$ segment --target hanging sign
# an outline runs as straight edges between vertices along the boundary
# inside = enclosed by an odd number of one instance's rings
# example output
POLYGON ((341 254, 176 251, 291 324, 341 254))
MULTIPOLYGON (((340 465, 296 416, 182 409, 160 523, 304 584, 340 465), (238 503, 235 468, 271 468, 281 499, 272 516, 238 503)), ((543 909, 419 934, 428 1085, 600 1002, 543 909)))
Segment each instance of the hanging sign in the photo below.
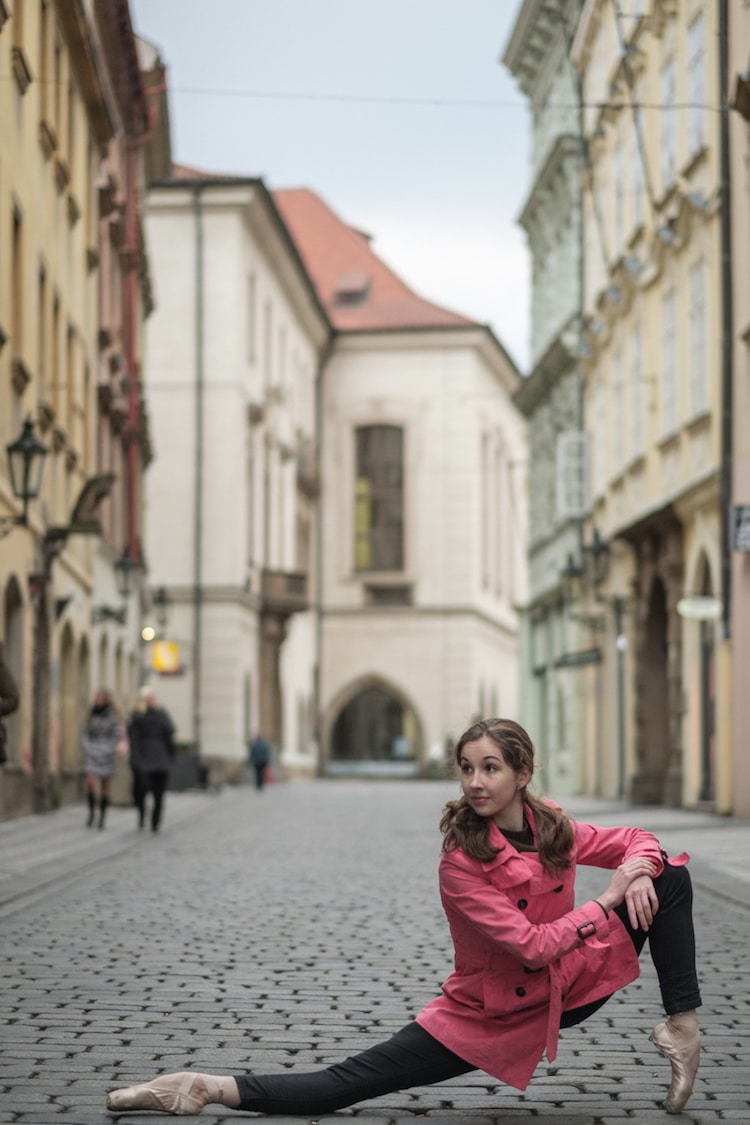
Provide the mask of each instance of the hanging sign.
POLYGON ((152 666, 155 671, 163 675, 173 675, 181 672, 180 647, 177 642, 159 640, 152 643, 152 666))

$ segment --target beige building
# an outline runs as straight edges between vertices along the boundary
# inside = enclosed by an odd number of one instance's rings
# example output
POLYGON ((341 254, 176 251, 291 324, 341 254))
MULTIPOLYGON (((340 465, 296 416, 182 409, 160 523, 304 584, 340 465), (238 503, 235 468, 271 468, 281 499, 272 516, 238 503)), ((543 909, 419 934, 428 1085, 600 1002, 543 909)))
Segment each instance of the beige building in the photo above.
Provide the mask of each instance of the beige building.
POLYGON ((717 5, 698 0, 628 4, 626 12, 604 0, 586 0, 571 54, 583 77, 584 186, 584 413, 591 442, 592 505, 583 555, 591 633, 601 647, 603 664, 593 698, 589 745, 602 793, 616 793, 618 772, 623 771, 632 800, 676 805, 706 803, 724 812, 732 806, 729 724, 729 647, 722 621, 724 555, 721 512, 723 379, 720 113, 717 5), (624 762, 617 762, 614 749, 618 721, 624 725, 624 762))
POLYGON ((748 670, 750 666, 750 532, 748 522, 750 510, 750 6, 743 0, 733 0, 729 5, 728 52, 728 98, 732 109, 728 116, 731 187, 731 214, 733 314, 732 335, 732 409, 731 414, 733 453, 732 499, 735 509, 743 508, 741 525, 738 513, 730 530, 733 544, 731 578, 731 629, 733 652, 731 685, 732 807, 736 814, 750 817, 750 757, 747 746, 747 732, 750 728, 750 692, 748 688, 748 670))
POLYGON ((9 719, 10 760, 0 773, 0 816, 11 816, 79 796, 81 767, 80 725, 96 685, 109 686, 124 704, 137 680, 139 599, 132 598, 127 622, 116 587, 117 563, 127 547, 130 561, 138 561, 140 471, 149 451, 145 415, 138 391, 140 323, 149 306, 148 280, 136 204, 142 158, 140 143, 148 133, 149 119, 126 1, 53 3, 48 0, 15 0, 0 5, 0 49, 5 77, 0 88, 0 446, 14 442, 26 420, 47 452, 40 493, 25 507, 14 494, 4 461, 0 470, 0 505, 4 537, 0 546, 0 629, 10 666, 21 688, 21 706, 9 719))
POLYGON ((318 591, 319 770, 330 775, 424 774, 476 715, 518 715, 520 686, 517 606, 526 599, 526 426, 512 398, 519 384, 518 372, 490 329, 416 295, 375 253, 369 236, 340 219, 313 190, 274 191, 274 196, 334 328, 319 387, 321 466, 318 591))

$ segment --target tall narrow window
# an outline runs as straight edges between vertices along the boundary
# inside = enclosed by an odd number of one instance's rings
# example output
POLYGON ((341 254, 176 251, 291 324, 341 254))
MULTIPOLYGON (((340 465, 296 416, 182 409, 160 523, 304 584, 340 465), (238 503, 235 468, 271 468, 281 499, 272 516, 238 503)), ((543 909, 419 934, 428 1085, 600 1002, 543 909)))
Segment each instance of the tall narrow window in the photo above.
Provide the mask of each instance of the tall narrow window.
POLYGON ((677 381, 675 323, 676 300, 674 290, 664 296, 662 306, 662 345, 663 367, 662 379, 663 405, 662 409, 663 431, 667 435, 673 433, 677 426, 677 381))
POLYGON ((642 456, 644 449, 643 414, 644 392, 644 373, 642 369, 642 346, 640 321, 635 322, 631 339, 631 397, 632 453, 634 458, 642 456))
POLYGON ((356 430, 356 466, 354 523, 355 537, 355 569, 360 570, 399 570, 403 568, 403 429, 395 426, 366 426, 356 430))
POLYGON ((701 11, 694 19, 688 30, 688 139, 689 151, 691 155, 699 151, 705 145, 706 88, 705 61, 705 24, 704 15, 701 11))
POLYGON ((10 325, 13 357, 19 357, 23 356, 23 313, 24 303, 23 280, 23 234, 22 217, 20 211, 14 207, 13 215, 12 236, 12 266, 11 295, 12 305, 10 325))
POLYGON ((666 193, 673 181, 676 173, 677 156, 676 151, 676 70, 674 57, 665 62, 661 76, 661 159, 662 193, 666 193))
POLYGON ((614 463, 613 467, 616 475, 623 471, 625 459, 624 426, 625 422, 624 414, 625 410, 623 379, 623 359, 621 349, 618 347, 614 354, 613 361, 613 417, 614 421, 613 438, 614 442, 613 459, 614 463))
POLYGON ((255 273, 250 273, 248 277, 247 322, 247 358, 250 363, 254 363, 256 356, 256 283, 255 273))
POLYGON ((689 322, 691 410, 694 415, 701 413, 707 408, 706 350, 705 327, 705 266, 702 259, 691 268, 689 276, 689 322))
POLYGON ((46 401, 48 392, 47 386, 48 364, 48 337, 47 282, 46 271, 43 265, 39 269, 38 282, 38 359, 39 397, 42 402, 46 401))
MULTIPOLYGON (((641 141, 641 133, 642 123, 640 106, 636 106, 634 110, 632 162, 633 186, 633 221, 636 228, 642 226, 645 216, 645 179, 641 141)), ((638 100, 639 94, 634 91, 634 98, 638 100)))

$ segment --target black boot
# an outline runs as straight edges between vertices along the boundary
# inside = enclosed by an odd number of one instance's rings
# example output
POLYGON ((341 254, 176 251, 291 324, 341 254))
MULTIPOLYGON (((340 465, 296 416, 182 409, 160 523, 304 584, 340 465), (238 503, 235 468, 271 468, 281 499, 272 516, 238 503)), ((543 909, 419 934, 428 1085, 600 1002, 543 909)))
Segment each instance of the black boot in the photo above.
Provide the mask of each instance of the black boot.
POLYGON ((104 828, 106 812, 109 804, 109 798, 103 795, 100 800, 100 813, 98 825, 99 830, 104 828))
POLYGON ((96 809, 96 800, 94 792, 89 792, 87 795, 89 810, 89 815, 87 821, 87 827, 92 827, 94 822, 96 809))

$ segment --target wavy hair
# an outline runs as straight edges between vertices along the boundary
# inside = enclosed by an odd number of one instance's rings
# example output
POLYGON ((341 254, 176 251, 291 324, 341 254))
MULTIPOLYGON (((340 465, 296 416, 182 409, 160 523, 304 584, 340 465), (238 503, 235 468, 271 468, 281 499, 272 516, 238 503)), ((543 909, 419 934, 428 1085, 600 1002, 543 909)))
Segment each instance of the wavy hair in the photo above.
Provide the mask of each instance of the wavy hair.
MULTIPOLYGON (((462 795, 460 799, 447 803, 440 824, 443 837, 442 851, 449 852, 459 848, 471 857, 483 862, 492 861, 500 850, 491 844, 489 818, 478 815, 462 795)), ((565 870, 571 866, 571 854, 574 842, 574 833, 570 820, 562 810, 547 804, 524 787, 522 794, 524 804, 531 808, 534 815, 539 856, 545 869, 550 872, 565 870)), ((508 719, 493 718, 478 721, 461 736, 455 747, 455 763, 460 766, 463 748, 466 744, 486 737, 497 745, 506 764, 517 774, 526 769, 533 776, 534 762, 534 747, 529 735, 518 723, 508 719)))

